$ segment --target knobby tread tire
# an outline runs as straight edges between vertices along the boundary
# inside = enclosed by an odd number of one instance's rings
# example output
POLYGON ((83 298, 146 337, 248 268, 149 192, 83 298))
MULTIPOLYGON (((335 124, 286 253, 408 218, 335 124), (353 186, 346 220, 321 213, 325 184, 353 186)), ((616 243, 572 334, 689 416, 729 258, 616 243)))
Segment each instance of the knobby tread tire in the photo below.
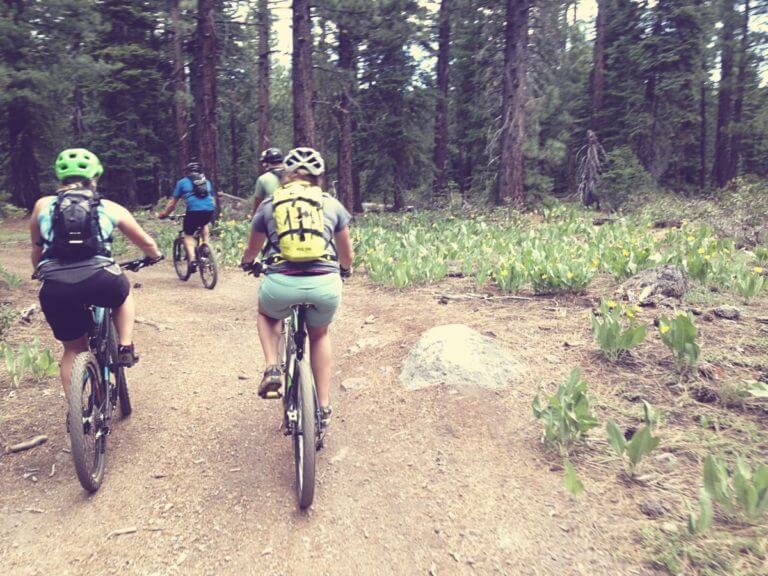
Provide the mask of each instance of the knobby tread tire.
MULTIPOLYGON (((85 490, 95 493, 100 487, 104 476, 105 462, 104 437, 94 441, 93 454, 89 454, 83 422, 83 407, 82 403, 84 386, 89 385, 89 394, 93 394, 94 386, 98 388, 99 368, 95 358, 91 352, 79 354, 74 361, 71 376, 71 382, 68 401, 69 413, 69 432, 71 443, 71 451, 78 479, 85 490)), ((96 406, 96 402, 92 401, 92 413, 100 410, 96 406)), ((90 433, 95 435, 96 431, 92 425, 90 433)))
POLYGON ((185 247, 182 238, 178 237, 174 239, 173 250, 173 260, 174 268, 178 277, 182 281, 186 281, 190 278, 191 274, 190 264, 187 258, 185 247))
POLYGON ((125 418, 131 415, 132 411, 132 407, 128 387, 125 366, 117 366, 118 356, 118 334, 113 322, 110 329, 109 345, 110 355, 110 368, 114 376, 117 389, 121 416, 125 418))
POLYGON ((218 274, 217 265, 213 251, 209 245, 205 244, 201 244, 199 250, 199 254, 202 254, 203 257, 207 259, 207 265, 203 265, 198 258, 198 264, 201 280, 205 288, 212 290, 216 286, 218 279, 218 274))
POLYGON ((315 488, 316 462, 316 420, 317 408, 315 404, 314 383, 312 372, 309 362, 305 359, 300 362, 298 367, 297 398, 301 434, 294 434, 294 448, 296 471, 296 481, 297 495, 300 509, 304 510, 310 507, 313 503, 315 488))

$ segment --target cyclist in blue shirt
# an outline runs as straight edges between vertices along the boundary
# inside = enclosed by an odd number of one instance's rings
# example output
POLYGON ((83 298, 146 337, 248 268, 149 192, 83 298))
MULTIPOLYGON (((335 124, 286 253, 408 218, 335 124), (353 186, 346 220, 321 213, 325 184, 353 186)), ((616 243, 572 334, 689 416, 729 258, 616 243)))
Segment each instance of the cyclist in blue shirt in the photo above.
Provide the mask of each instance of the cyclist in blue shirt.
POLYGON ((157 215, 160 219, 167 218, 173 211, 181 198, 185 200, 186 210, 183 221, 184 243, 189 261, 194 269, 195 257, 195 247, 194 232, 201 229, 201 242, 208 244, 209 238, 209 224, 212 219, 215 208, 214 193, 212 183, 204 176, 200 163, 192 162, 186 166, 187 175, 178 181, 166 208, 157 215))

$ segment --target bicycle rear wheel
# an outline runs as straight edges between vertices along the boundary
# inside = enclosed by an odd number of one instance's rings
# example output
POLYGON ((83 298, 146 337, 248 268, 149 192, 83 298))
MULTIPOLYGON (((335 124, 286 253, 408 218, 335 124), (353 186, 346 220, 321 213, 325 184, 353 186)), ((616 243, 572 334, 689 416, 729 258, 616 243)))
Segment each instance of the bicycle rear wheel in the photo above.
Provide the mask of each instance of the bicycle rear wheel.
POLYGON ((315 487, 316 461, 316 416, 317 410, 314 392, 314 380, 309 362, 305 359, 298 363, 296 372, 297 376, 296 403, 297 421, 293 436, 296 482, 297 496, 300 509, 305 510, 313 503, 315 487))
POLYGON ((105 466, 106 439, 102 432, 103 416, 102 412, 105 405, 105 392, 101 388, 98 363, 92 353, 88 352, 77 355, 73 364, 68 402, 69 410, 69 432, 71 443, 71 450, 78 478, 82 486, 89 492, 96 492, 102 483, 105 466))
POLYGON ((174 240, 173 247, 173 262, 175 270, 179 279, 183 281, 187 281, 191 275, 191 269, 182 237, 178 237, 174 240))
POLYGON ((202 282, 206 289, 212 289, 216 286, 218 277, 217 266, 213 252, 210 246, 206 244, 201 244, 198 251, 199 253, 199 269, 202 282))
POLYGON ((109 335, 110 371, 114 375, 116 388, 119 401, 121 416, 126 417, 132 413, 132 407, 127 382, 126 367, 118 365, 118 335, 114 323, 112 323, 110 329, 109 335))

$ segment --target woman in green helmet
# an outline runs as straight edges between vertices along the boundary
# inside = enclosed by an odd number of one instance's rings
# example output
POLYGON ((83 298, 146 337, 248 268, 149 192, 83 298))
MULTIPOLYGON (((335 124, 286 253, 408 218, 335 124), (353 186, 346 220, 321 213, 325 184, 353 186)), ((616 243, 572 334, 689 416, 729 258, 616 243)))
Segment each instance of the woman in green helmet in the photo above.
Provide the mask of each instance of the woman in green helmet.
POLYGON ((132 343, 135 317, 135 306, 128 280, 112 258, 111 249, 113 230, 118 229, 151 259, 162 258, 155 241, 140 227, 131 213, 119 204, 99 197, 96 185, 104 170, 97 156, 86 149, 68 149, 60 153, 55 164, 56 174, 62 185, 54 195, 44 197, 37 201, 30 219, 32 247, 31 261, 37 275, 43 283, 39 296, 41 308, 56 338, 62 342, 64 349, 60 370, 64 390, 68 395, 72 364, 76 355, 88 350, 88 332, 91 320, 87 307, 92 305, 112 308, 119 339, 119 362, 128 367, 138 360, 132 343))

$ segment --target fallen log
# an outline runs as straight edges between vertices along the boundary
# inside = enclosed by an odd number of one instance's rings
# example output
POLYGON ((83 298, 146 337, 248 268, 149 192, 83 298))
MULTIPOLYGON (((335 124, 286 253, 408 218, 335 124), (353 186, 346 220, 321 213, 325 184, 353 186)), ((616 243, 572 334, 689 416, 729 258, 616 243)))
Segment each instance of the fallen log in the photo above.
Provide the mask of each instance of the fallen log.
POLYGON ((446 304, 450 301, 472 301, 476 300, 489 301, 519 300, 522 301, 534 301, 534 298, 513 295, 497 296, 486 295, 470 293, 464 294, 436 294, 438 302, 446 304))
POLYGON ((28 450, 44 444, 49 438, 45 435, 39 435, 23 442, 12 445, 6 446, 5 451, 7 453, 15 453, 28 450))
POLYGON ((682 228, 682 220, 673 219, 671 220, 662 220, 654 221, 653 227, 657 229, 672 228, 682 228))

